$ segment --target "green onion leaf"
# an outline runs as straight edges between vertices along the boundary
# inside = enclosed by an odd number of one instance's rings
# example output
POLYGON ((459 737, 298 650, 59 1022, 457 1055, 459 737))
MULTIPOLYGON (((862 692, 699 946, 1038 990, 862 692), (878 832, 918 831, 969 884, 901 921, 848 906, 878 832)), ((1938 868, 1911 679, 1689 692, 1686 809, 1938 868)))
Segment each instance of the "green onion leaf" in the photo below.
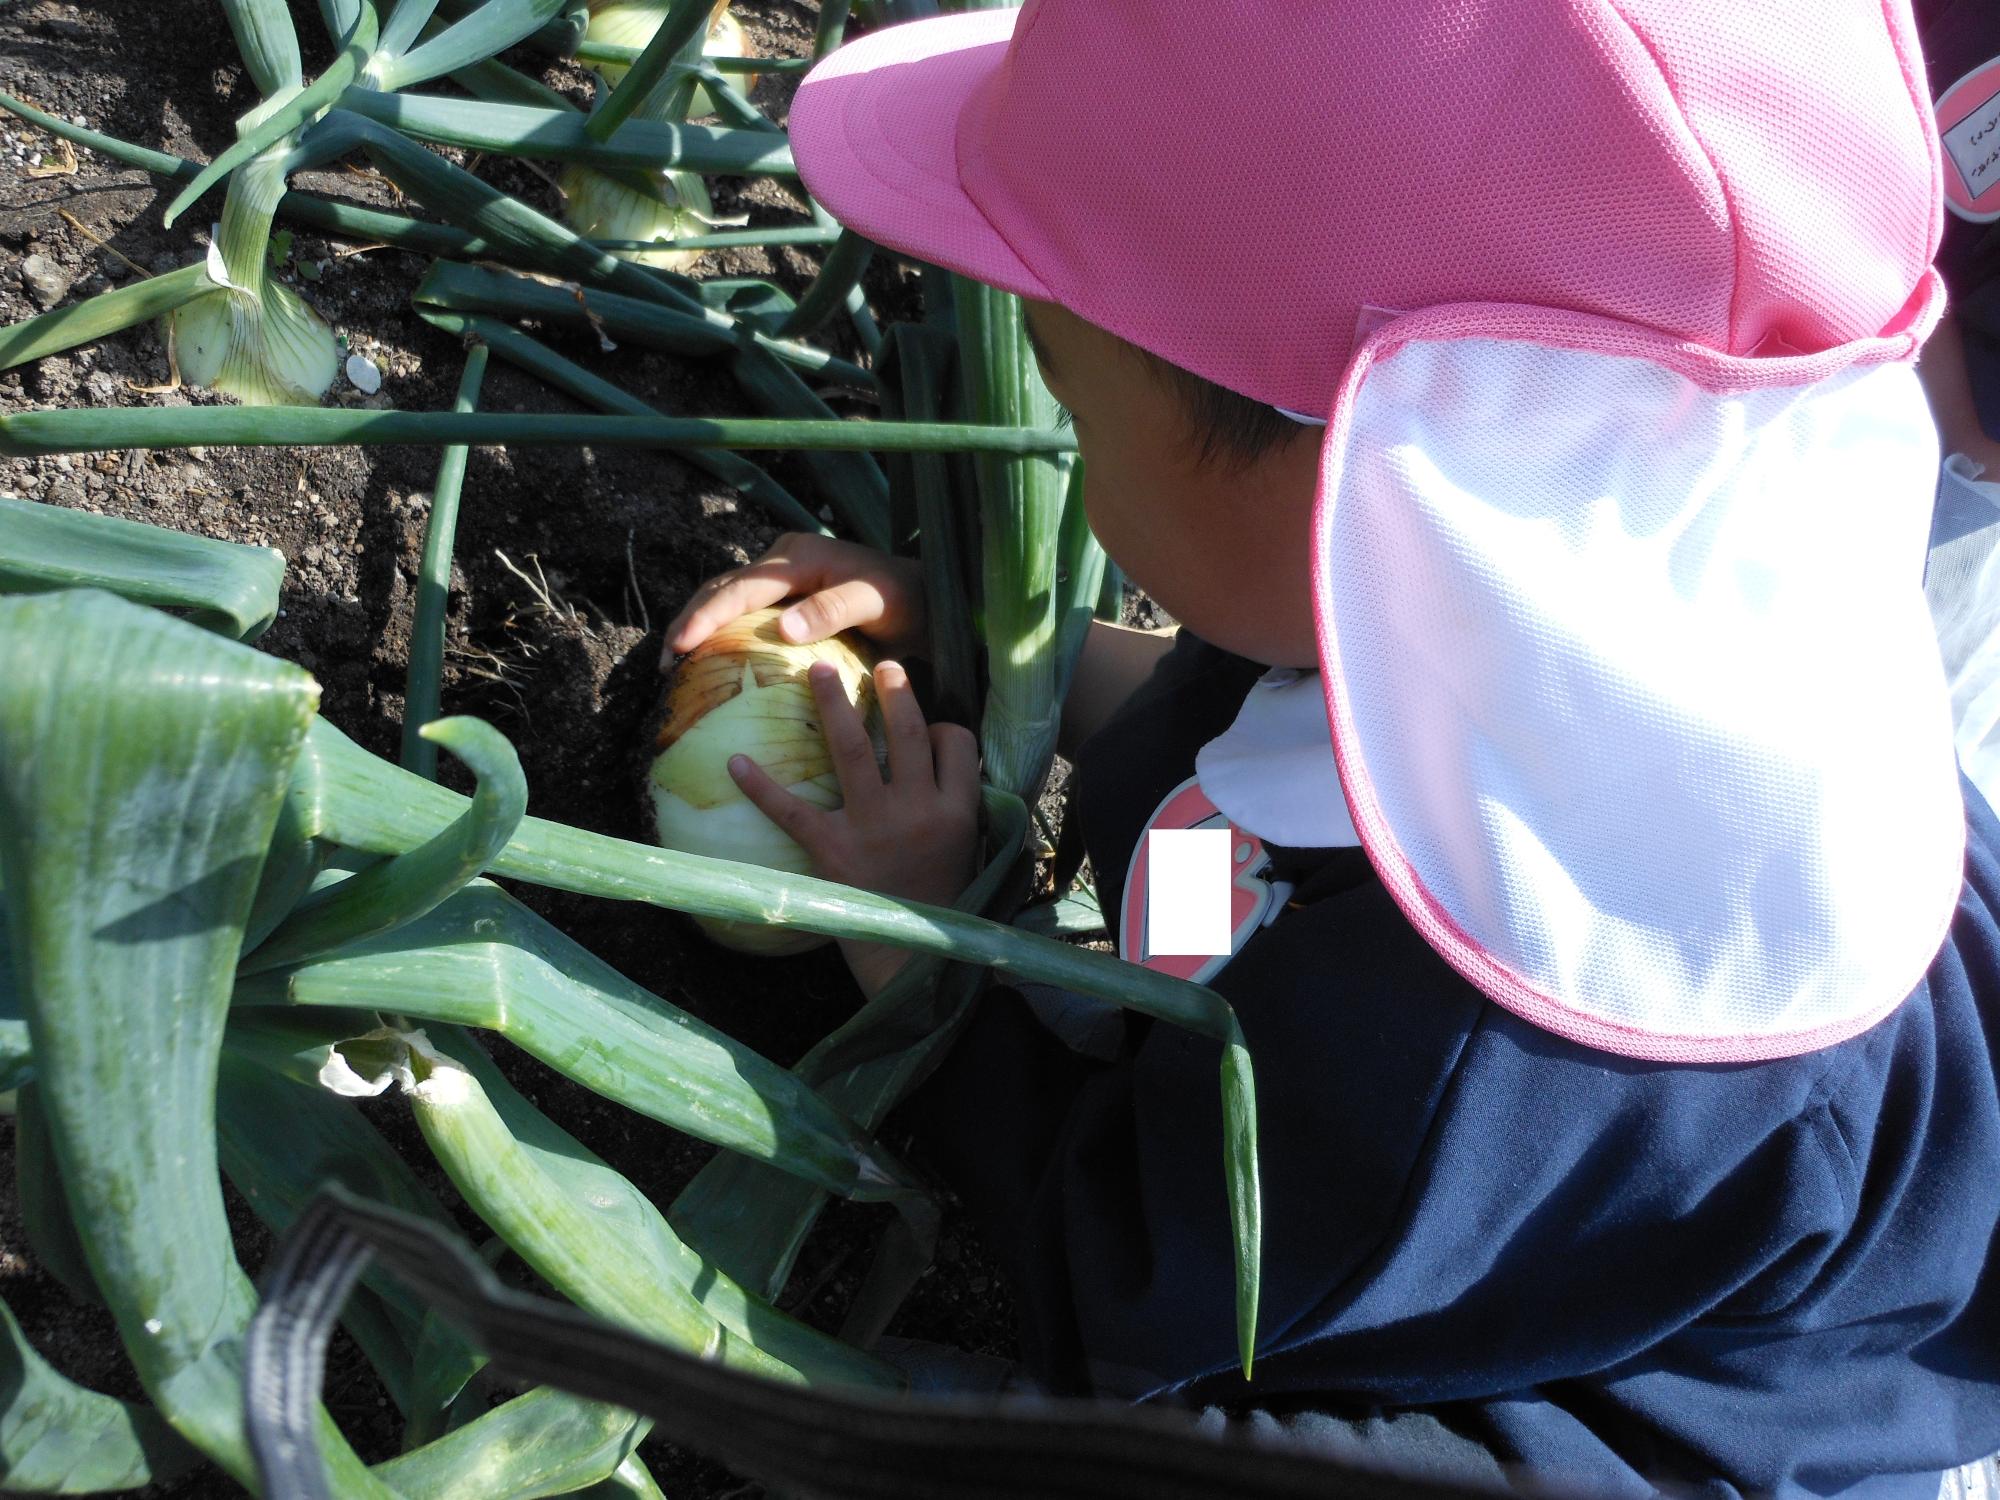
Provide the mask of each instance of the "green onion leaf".
POLYGON ((0 91, 0 107, 60 138, 79 144, 117 161, 163 175, 193 177, 200 169, 185 159, 108 136, 47 113, 11 95, 0 91))
POLYGON ((745 1293, 681 1243, 645 1197, 521 1097, 470 1039, 447 1028, 433 1043, 409 1033, 406 1092, 426 1139, 469 1204, 544 1280, 587 1311, 723 1365, 794 1383, 833 1382, 897 1388, 902 1378, 881 1361, 797 1322, 745 1293))
MULTIPOLYGON (((436 743, 421 731, 439 717, 449 584, 460 497, 470 451, 466 445, 447 445, 440 459, 423 540, 409 647, 400 759, 405 768, 435 781, 438 761, 436 743)), ((453 409, 462 413, 475 410, 488 359, 488 345, 476 342, 469 347, 453 409)))
POLYGON ((281 973, 263 972, 238 983, 235 1006, 378 1010, 491 1030, 597 1092, 651 1118, 837 1192, 867 1200, 892 1196, 908 1183, 908 1172, 790 1073, 627 979, 493 885, 475 881, 429 915, 394 932, 281 973))
MULTIPOLYGON (((245 1484, 255 1477, 244 1429, 239 1344, 256 1299, 236 1260, 219 1187, 214 1116, 216 1070, 233 971, 259 870, 318 691, 301 669, 104 593, 77 591, 0 602, 0 849, 10 934, 53 1143, 79 1236, 142 1383, 168 1422, 245 1484)), ((382 1495, 329 1422, 321 1421, 335 1480, 360 1495, 382 1495)))
POLYGON ((245 162, 272 147, 329 108, 361 72, 376 44, 377 30, 372 6, 362 5, 353 31, 339 55, 323 74, 295 98, 265 116, 198 174, 193 182, 177 196, 165 214, 163 223, 170 228, 180 214, 215 184, 245 162))
POLYGON ((0 370, 87 343, 165 314, 198 297, 217 289, 205 265, 196 263, 104 292, 79 303, 57 308, 0 329, 0 370))
POLYGON ((539 1386, 496 1407, 448 1434, 378 1466, 374 1474, 404 1500, 448 1500, 476 1496, 481 1500, 535 1500, 541 1496, 566 1495, 612 1475, 629 1457, 648 1424, 621 1408, 539 1386))
MULTIPOLYGON (((387 58, 397 58, 406 52, 426 29, 437 6, 439 0, 395 0, 394 8, 381 28, 378 50, 387 58)), ((493 8, 484 5, 481 10, 493 8)))
POLYGON ((520 157, 572 161, 602 169, 681 170, 708 175, 797 175, 787 140, 781 135, 765 131, 633 120, 608 139, 592 134, 588 126, 600 116, 586 117, 573 112, 418 94, 396 94, 352 87, 339 99, 339 108, 376 121, 418 140, 520 157))
POLYGON ((101 588, 137 602, 186 611, 194 622, 244 641, 256 639, 275 620, 284 568, 284 556, 273 549, 210 539, 119 518, 0 496, 0 594, 35 593, 72 588, 101 588))
POLYGON ((15 1495, 42 1493, 79 1494, 126 1490, 173 1478, 193 1468, 200 1458, 149 1408, 131 1405, 78 1386, 56 1371, 30 1346, 10 1310, 0 1303, 0 1487, 15 1495))
POLYGON ((1073 453, 1075 437, 1066 430, 942 423, 896 423, 849 420, 771 420, 491 413, 418 412, 292 407, 254 408, 205 407, 27 411, 0 415, 0 457, 142 448, 290 445, 298 446, 368 443, 434 445, 456 443, 503 446, 588 444, 648 448, 727 448, 741 451, 880 452, 987 452, 1008 455, 1073 453))
MULTIPOLYGON (((264 1060, 273 1052, 297 1051, 315 1042, 322 1058, 342 1031, 308 1033, 294 1021, 290 1031, 266 1030, 240 1013, 232 1015, 219 1068, 217 1119, 222 1165, 233 1186, 267 1227, 282 1234, 326 1180, 336 1180, 367 1197, 449 1226, 450 1218, 404 1160, 349 1100, 335 1096, 311 1080, 285 1076, 264 1060)), ((412 1411, 412 1348, 424 1325, 427 1307, 413 1291, 391 1275, 369 1270, 341 1314, 402 1412, 412 1411)), ((461 1360, 470 1352, 460 1340, 461 1360)))
POLYGON ((444 75, 498 54, 531 35, 563 9, 564 0, 488 0, 471 13, 407 53, 403 50, 416 35, 437 0, 418 7, 412 0, 402 0, 383 40, 383 51, 391 55, 376 70, 379 88, 391 92, 444 75), (402 11, 408 8, 422 17, 415 26, 404 22, 402 11), (391 47, 390 33, 400 39, 391 47))
POLYGON ((267 99, 287 89, 299 88, 302 83, 302 64, 296 33, 285 0, 222 0, 238 50, 259 93, 267 99))
POLYGON ((423 737, 451 751, 475 773, 478 788, 463 814, 425 844, 372 866, 307 898, 240 967, 243 975, 257 974, 393 931, 424 916, 481 873, 510 840, 525 813, 528 789, 516 752, 503 735, 480 719, 463 716, 432 721, 420 730, 423 737))
MULTIPOLYGON (((1031 799, 1047 773, 1056 742, 1061 702, 1057 686, 1058 618, 1056 604, 1057 559, 1070 464, 1056 457, 1009 458, 985 451, 975 461, 981 520, 982 599, 989 682, 981 731, 984 770, 990 781, 1031 799)), ((1023 324, 1020 299, 958 276, 953 280, 960 341, 960 371, 971 415, 980 421, 1029 427, 1054 425, 1058 408, 1040 378, 1023 324)))
POLYGON ((1251 1378, 1259 1305, 1262 1209, 1258 1159, 1258 1136, 1254 1079, 1247 1045, 1232 1019, 1233 1034, 1225 1043, 1221 1061, 1224 1122, 1225 1175, 1231 1220, 1236 1282, 1236 1309, 1240 1364, 1245 1380, 1251 1378))
POLYGON ((824 260, 818 274, 802 296, 792 314, 778 331, 781 337, 802 337, 815 331, 833 314, 845 307, 849 294, 856 288, 872 257, 874 245, 852 231, 844 230, 824 260))

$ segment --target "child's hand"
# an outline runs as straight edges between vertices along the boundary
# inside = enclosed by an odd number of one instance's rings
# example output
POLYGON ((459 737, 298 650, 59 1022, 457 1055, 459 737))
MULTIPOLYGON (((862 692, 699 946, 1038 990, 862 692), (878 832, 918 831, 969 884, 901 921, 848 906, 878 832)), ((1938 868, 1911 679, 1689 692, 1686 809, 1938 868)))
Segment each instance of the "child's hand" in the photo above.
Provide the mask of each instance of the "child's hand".
POLYGON ((842 630, 856 630, 894 657, 921 655, 927 644, 927 615, 920 564, 863 546, 815 535, 794 533, 782 536, 757 562, 713 577, 700 586, 667 629, 661 670, 669 670, 676 656, 692 650, 721 627, 747 613, 802 595, 779 619, 779 634, 796 645, 822 640, 842 630))
MULTIPOLYGON (((844 801, 840 809, 827 812, 780 787, 746 756, 733 757, 728 768, 743 794, 809 853, 819 876, 877 892, 940 905, 950 905, 973 876, 978 845, 979 778, 977 740, 958 725, 927 726, 902 667, 886 660, 875 668, 874 679, 888 746, 888 780, 884 780, 865 726, 830 664, 815 663, 808 674, 844 801)), ((844 956, 865 993, 874 994, 910 958, 907 949, 843 941, 844 956)))

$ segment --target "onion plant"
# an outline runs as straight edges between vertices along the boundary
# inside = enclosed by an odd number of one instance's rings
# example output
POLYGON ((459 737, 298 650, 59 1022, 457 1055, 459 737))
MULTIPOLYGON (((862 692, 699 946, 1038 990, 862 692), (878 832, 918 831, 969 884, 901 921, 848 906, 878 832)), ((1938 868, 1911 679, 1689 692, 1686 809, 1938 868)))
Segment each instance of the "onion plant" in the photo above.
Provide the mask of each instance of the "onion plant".
MULTIPOLYGON (((416 443, 444 450, 418 586, 401 768, 369 756, 316 714, 310 677, 246 647, 277 611, 277 554, 0 499, 0 710, 0 1089, 19 1089, 22 1211, 39 1257, 112 1311, 151 1404, 129 1407, 71 1385, 1 1326, 0 1488, 133 1487, 207 1457, 254 1486, 242 1425, 241 1336, 255 1302, 220 1212, 219 1173, 276 1229, 292 1221, 323 1181, 442 1225, 469 1213, 492 1231, 492 1246, 581 1307, 689 1351, 782 1381, 895 1387, 900 1377, 865 1348, 923 1265, 936 1210, 873 1133, 951 1043, 991 971, 1067 987, 1189 1029, 1218 1045, 1241 1360, 1248 1371, 1256 1331, 1259 1229, 1252 1068, 1233 1014, 1215 993, 1058 940, 1093 920, 1082 896, 1023 917, 1030 801, 1047 775, 1062 695, 1090 619, 1118 586, 1083 517, 1083 468, 1028 355, 1016 300, 926 269, 924 321, 877 329, 860 287, 875 248, 826 219, 759 230, 559 219, 429 150, 428 142, 546 161, 640 191, 713 173, 795 175, 785 137, 733 85, 783 62, 702 57, 712 0, 620 0, 648 18, 645 36, 586 35, 581 0, 322 0, 336 61, 308 82, 283 0, 222 0, 261 101, 207 166, 58 120, 0 94, 0 108, 180 185, 173 216, 223 188, 217 241, 202 261, 0 330, 0 368, 162 317, 183 375, 255 402, 310 403, 331 377, 331 332, 272 274, 264 246, 278 218, 434 256, 412 311, 468 351, 455 411, 129 407, 0 415, 0 455, 199 445, 416 443), (443 597, 469 444, 634 445, 676 452, 789 528, 824 529, 920 557, 930 596, 938 713, 979 727, 987 772, 985 866, 952 908, 928 907, 729 860, 672 852, 532 819, 512 747, 442 704, 443 597), (867 939, 916 951, 895 982, 787 1071, 651 994, 533 914, 497 882, 526 882, 781 934, 867 939), (523 1051, 622 1107, 722 1148, 664 1212, 511 1088, 495 1059, 523 1051), (896 1218, 841 1342, 773 1307, 821 1209, 834 1196, 893 1205, 896 1218), (659 410, 517 325, 525 321, 710 362, 758 416, 690 418, 659 410), (747 243, 825 246, 820 275, 795 298, 764 283, 689 280, 659 254, 747 243), (289 189, 291 172, 361 155, 411 203, 395 214, 289 189), (599 412, 583 416, 479 412, 478 387, 493 354, 599 412), (520 40, 596 65, 604 89, 587 113, 495 60, 520 40), (375 1123, 405 1108, 459 1201, 439 1202, 375 1123), (795 452, 812 496, 793 495, 748 455, 795 452), (469 799, 435 783, 439 748, 473 775, 469 799), (880 404, 877 421, 838 415, 842 396, 880 404), (699 85, 724 123, 688 124, 699 85), (86 1441, 52 1443, 45 1411, 86 1441)), ((632 1450, 646 1426, 626 1413, 538 1388, 484 1413, 480 1358, 396 1283, 366 1277, 342 1318, 404 1419, 407 1453, 370 1469, 321 1421, 335 1494, 657 1494, 632 1450)), ((837 46, 850 7, 824 4, 815 50, 837 46)), ((881 0, 865 19, 906 18, 929 0, 881 0)))
MULTIPOLYGON (((470 802, 361 752, 311 712, 316 691, 306 674, 194 626, 102 593, 65 590, 0 601, 0 851, 12 993, 28 1024, 22 1071, 42 1098, 65 1194, 38 1211, 65 1215, 161 1414, 189 1443, 246 1477, 231 1351, 254 1302, 235 1264, 212 1184, 218 1162, 274 1224, 284 1224, 321 1174, 423 1209, 428 1202, 359 1115, 310 1140, 289 1123, 308 1098, 367 1095, 398 1076, 449 1176, 507 1247, 585 1305, 702 1352, 738 1348, 751 1365, 793 1378, 895 1383, 889 1368, 785 1320, 729 1261, 755 1269, 774 1247, 708 1222, 700 1249, 646 1217, 660 1260, 630 1283, 692 1300, 651 1314, 610 1298, 609 1252, 545 1194, 572 1191, 601 1206, 610 1190, 577 1187, 579 1150, 505 1088, 461 1024, 480 1026, 613 1099, 799 1180, 810 1192, 907 1202, 912 1182, 801 1070, 787 1073, 630 983, 488 885, 478 871, 731 920, 880 940, 1088 991, 1215 1037, 1240 1058, 1233 1017, 1213 993, 977 918, 712 859, 670 853, 523 817, 518 765, 502 738, 475 720, 443 719, 425 730, 475 771, 480 788, 470 802), (514 1143, 571 1157, 540 1189, 519 1170, 494 1171, 514 1143)), ((465 1389, 466 1359, 443 1359, 462 1379, 424 1381, 420 1311, 377 1297, 350 1320, 392 1392, 450 1403, 465 1389)), ((994 862, 967 902, 980 905, 1018 851, 1026 817, 1002 800, 994 862)), ((383 1492, 326 1433, 344 1493, 383 1492)), ((217 552, 217 572, 250 565, 236 548, 217 552)), ((1238 1194, 1254 1182, 1237 1158, 1238 1194)))
MULTIPOLYGON (((668 248, 621 251, 623 258, 674 269, 684 269, 699 258, 700 251, 673 247, 672 242, 717 226, 709 196, 700 175, 689 172, 656 171, 622 179, 579 164, 567 168, 561 182, 567 221, 587 238, 667 243, 668 248)), ((668 19, 673 0, 610 0, 592 6, 584 39, 644 48, 668 19)), ((714 103, 693 79, 668 78, 654 88, 632 118, 678 124, 693 116, 715 113, 714 103)), ((743 56, 747 49, 741 26, 728 13, 727 0, 719 0, 702 26, 681 50, 680 61, 691 64, 708 50, 743 56)), ((593 70, 605 85, 615 88, 629 71, 627 64, 603 63, 593 70)))
MULTIPOLYGON (((169 225, 219 182, 228 184, 208 255, 196 265, 42 315, 0 334, 0 358, 11 364, 74 346, 153 318, 160 319, 181 376, 255 404, 315 402, 334 378, 335 342, 331 329, 273 272, 268 251, 273 218, 286 200, 289 174, 350 150, 352 138, 312 128, 332 114, 348 112, 382 120, 419 138, 527 155, 566 155, 644 179, 684 160, 689 170, 791 171, 781 134, 660 125, 643 116, 614 143, 576 134, 567 153, 547 127, 563 113, 404 94, 403 90, 474 66, 537 30, 562 8, 562 0, 490 0, 447 27, 432 27, 433 0, 399 0, 383 22, 369 0, 329 0, 323 8, 342 50, 327 71, 309 84, 302 77, 298 41, 284 0, 222 0, 240 50, 262 98, 238 123, 238 141, 192 177, 166 214, 169 225)), ((600 226, 606 238, 656 238, 607 219, 600 226)), ((684 196, 706 200, 698 178, 678 173, 684 196)), ((48 118, 8 100, 1 103, 48 128, 48 118)), ((142 162, 159 170, 172 159, 142 162)), ((684 99, 694 85, 675 84, 684 99)))

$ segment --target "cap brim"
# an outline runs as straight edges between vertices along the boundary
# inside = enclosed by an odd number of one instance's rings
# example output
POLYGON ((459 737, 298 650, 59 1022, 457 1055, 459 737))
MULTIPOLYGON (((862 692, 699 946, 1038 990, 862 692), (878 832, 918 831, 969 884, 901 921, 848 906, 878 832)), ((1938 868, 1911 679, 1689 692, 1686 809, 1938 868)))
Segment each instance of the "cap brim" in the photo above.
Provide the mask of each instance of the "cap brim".
POLYGON ((1002 66, 1018 11, 985 10, 890 27, 841 48, 808 75, 794 98, 789 123, 793 154, 808 191, 842 224, 881 245, 1014 293, 1047 301, 1051 293, 982 213, 960 178, 958 142, 960 124, 968 104, 992 83, 1002 66))

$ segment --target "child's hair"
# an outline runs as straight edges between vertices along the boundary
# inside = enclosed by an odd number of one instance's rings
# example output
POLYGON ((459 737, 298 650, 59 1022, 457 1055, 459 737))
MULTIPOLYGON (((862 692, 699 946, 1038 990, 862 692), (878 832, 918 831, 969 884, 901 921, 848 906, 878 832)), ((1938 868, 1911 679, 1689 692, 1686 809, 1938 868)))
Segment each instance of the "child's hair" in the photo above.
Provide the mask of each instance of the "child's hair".
POLYGON ((1274 408, 1207 379, 1132 344, 1152 371, 1173 390, 1188 417, 1197 464, 1203 467, 1218 466, 1231 473, 1246 469, 1268 454, 1283 447, 1307 428, 1274 408))

